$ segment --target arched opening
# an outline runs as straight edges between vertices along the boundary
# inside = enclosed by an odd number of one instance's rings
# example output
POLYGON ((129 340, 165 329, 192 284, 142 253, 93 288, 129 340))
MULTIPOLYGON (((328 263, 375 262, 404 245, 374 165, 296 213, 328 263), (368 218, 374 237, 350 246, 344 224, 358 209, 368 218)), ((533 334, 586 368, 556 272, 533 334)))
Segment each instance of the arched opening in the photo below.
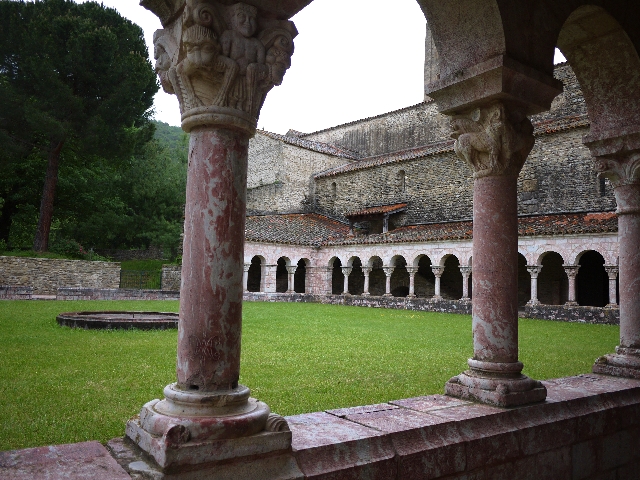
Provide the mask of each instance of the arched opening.
POLYGON ((520 253, 518 253, 518 307, 523 308, 531 298, 531 276, 527 269, 527 262, 525 257, 520 253))
POLYGON ((288 274, 287 267, 290 263, 289 259, 285 257, 280 257, 277 262, 276 275, 276 292, 281 293, 285 293, 288 289, 288 274))
POLYGON ((566 303, 568 296, 568 278, 563 266, 564 261, 561 255, 555 252, 546 252, 542 257, 541 263, 542 267, 538 279, 538 298, 541 304, 552 305, 560 305, 566 303))
POLYGON ((394 267, 391 277, 391 294, 395 297, 406 297, 409 293, 409 285, 410 281, 409 274, 406 268, 406 259, 402 256, 399 255, 392 258, 391 262, 394 267))
POLYGON ((294 289, 295 293, 306 293, 306 270, 308 259, 300 259, 297 264, 297 268, 294 275, 294 289))
POLYGON ((603 307, 609 303, 609 281, 608 276, 604 268, 604 259, 602 255, 596 251, 591 250, 585 252, 580 256, 579 263, 580 267, 576 276, 576 299, 579 305, 584 306, 588 306, 603 307))
POLYGON ((369 276, 369 291, 371 295, 376 296, 380 296, 384 295, 386 288, 386 276, 383 269, 383 263, 381 257, 374 256, 369 260, 369 264, 372 269, 369 276))
POLYGON ((261 292, 262 276, 262 267, 264 263, 260 256, 254 256, 251 261, 250 267, 248 272, 247 283, 247 290, 250 292, 261 292))
POLYGON ((351 295, 361 295, 364 291, 364 273, 362 269, 362 263, 359 257, 352 257, 349 262, 352 268, 348 281, 348 290, 351 295))
POLYGON ((332 262, 332 274, 331 293, 335 295, 339 295, 343 293, 344 283, 344 275, 342 271, 342 263, 339 258, 335 257, 332 262))
POLYGON ((415 276, 414 283, 414 292, 416 297, 429 298, 433 298, 435 291, 435 276, 430 268, 432 263, 430 259, 426 254, 419 257, 418 265, 418 270, 415 276))
POLYGON ((462 285, 463 277, 459 268, 460 264, 458 258, 454 255, 448 255, 445 260, 444 265, 444 270, 441 279, 441 296, 446 299, 456 300, 462 298, 462 285))

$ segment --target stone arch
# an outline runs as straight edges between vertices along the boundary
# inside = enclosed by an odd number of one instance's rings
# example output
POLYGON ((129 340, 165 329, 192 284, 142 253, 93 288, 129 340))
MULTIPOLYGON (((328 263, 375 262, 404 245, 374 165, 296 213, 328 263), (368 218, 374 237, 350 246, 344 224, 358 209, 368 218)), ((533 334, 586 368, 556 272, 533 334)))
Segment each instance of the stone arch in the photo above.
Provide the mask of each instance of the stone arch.
POLYGON ((566 303, 568 296, 568 277, 563 267, 564 261, 563 257, 558 253, 554 251, 546 251, 539 258, 538 265, 542 266, 538 279, 538 298, 540 303, 550 305, 560 305, 566 303))
POLYGON ((288 283, 289 277, 287 267, 291 266, 291 261, 287 256, 282 256, 277 260, 276 265, 276 292, 281 293, 285 293, 288 289, 288 283))
POLYGON ((598 252, 594 250, 583 251, 578 257, 576 265, 580 265, 576 277, 576 300, 580 306, 588 306, 605 307, 609 302, 609 281, 608 276, 604 268, 605 261, 603 256, 598 252))
POLYGON ((441 279, 441 296, 446 299, 452 299, 456 300, 462 298, 462 287, 463 277, 459 269, 460 265, 458 257, 453 254, 445 254, 440 261, 440 265, 444 268, 441 279))
POLYGON ((371 295, 377 296, 381 296, 385 293, 386 287, 386 276, 383 269, 383 261, 381 257, 374 255, 368 260, 367 265, 372 268, 369 277, 369 291, 371 295))
POLYGON ((347 265, 352 268, 348 281, 348 290, 351 295, 361 295, 364 291, 364 273, 362 269, 362 263, 361 259, 357 256, 353 256, 348 260, 347 265))
POLYGON ((264 283, 265 273, 264 271, 266 263, 264 257, 257 255, 251 258, 248 274, 247 281, 247 291, 252 292, 259 292, 264 291, 264 283))
POLYGON ((301 258, 297 263, 297 268, 294 275, 294 291, 297 293, 306 293, 307 285, 307 269, 311 264, 310 260, 306 258, 301 258))
POLYGON ((429 298, 434 297, 435 287, 435 276, 431 269, 432 261, 428 255, 418 255, 414 260, 414 267, 418 268, 414 281, 414 292, 416 297, 429 298))
POLYGON ((409 293, 409 274, 406 268, 407 264, 405 257, 401 255, 396 255, 391 258, 390 265, 394 267, 391 277, 391 294, 395 297, 406 297, 409 293))
POLYGON ((585 138, 586 142, 615 137, 640 130, 640 58, 637 50, 621 23, 603 7, 592 5, 583 5, 571 12, 562 26, 557 39, 557 44, 575 73, 583 93, 590 122, 590 132, 585 138))

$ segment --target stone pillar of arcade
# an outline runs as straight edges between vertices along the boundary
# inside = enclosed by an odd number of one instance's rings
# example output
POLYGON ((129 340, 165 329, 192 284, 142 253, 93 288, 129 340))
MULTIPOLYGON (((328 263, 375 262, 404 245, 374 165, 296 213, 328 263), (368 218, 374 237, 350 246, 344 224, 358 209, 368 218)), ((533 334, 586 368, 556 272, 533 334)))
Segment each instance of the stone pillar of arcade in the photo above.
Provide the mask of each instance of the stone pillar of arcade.
POLYGON ((251 397, 249 388, 239 384, 248 142, 254 134, 260 109, 267 93, 275 85, 279 85, 289 65, 296 31, 286 12, 269 12, 245 3, 232 4, 210 0, 143 0, 142 4, 160 18, 163 28, 154 34, 156 69, 164 91, 176 95, 179 100, 183 129, 190 134, 180 312, 177 354, 177 381, 164 388, 164 399, 151 401, 143 406, 139 416, 128 421, 126 435, 152 458, 163 476, 189 470, 189 478, 294 478, 297 469, 291 455, 291 434, 284 419, 271 413, 268 405, 251 397))
POLYGON ((385 293, 382 295, 386 297, 390 297, 392 296, 391 291, 391 277, 393 272, 395 268, 394 266, 383 266, 383 270, 386 276, 385 293))
POLYGON ((449 380, 445 386, 445 394, 505 407, 543 401, 546 397, 546 389, 541 383, 522 374, 523 365, 518 358, 518 300, 517 295, 518 273, 517 186, 518 175, 534 143, 533 126, 527 116, 548 109, 552 100, 561 90, 561 84, 551 77, 503 55, 462 71, 445 73, 427 88, 427 94, 436 101, 441 112, 450 116, 455 153, 472 169, 474 180, 473 207, 473 274, 472 323, 474 356, 468 362, 469 369, 449 380))
POLYGON ((619 252, 619 296, 618 300, 620 312, 620 344, 616 348, 614 353, 599 358, 593 368, 593 372, 640 379, 640 133, 633 136, 618 138, 613 141, 603 141, 587 144, 596 158, 596 169, 600 175, 609 179, 613 186, 617 204, 619 252))
POLYGON ((364 287, 363 291, 362 296, 370 296, 369 287, 370 274, 373 268, 368 266, 366 267, 362 267, 362 269, 364 276, 364 287))
POLYGON ((530 274, 531 282, 531 290, 530 299, 527 303, 527 305, 537 305, 540 303, 538 299, 538 284, 537 280, 543 266, 535 265, 533 266, 526 266, 527 270, 530 274))
POLYGON ((286 266, 286 268, 288 276, 288 288, 286 293, 295 293, 294 281, 295 275, 297 269, 297 265, 286 266))
POLYGON ((406 269, 409 275, 410 284, 409 285, 409 293, 406 298, 414 298, 416 297, 415 292, 415 276, 418 271, 418 267, 406 267, 406 269))
POLYGON ((469 296, 468 281, 472 271, 472 266, 460 266, 460 271, 463 277, 462 294, 461 300, 468 301, 470 300, 469 296))
POLYGON ((441 291, 441 278, 444 271, 444 266, 433 266, 432 264, 431 269, 435 277, 434 292, 433 300, 442 300, 441 291))
POLYGON ((345 267, 341 267, 342 272, 344 277, 343 286, 343 290, 342 295, 350 295, 349 292, 348 287, 349 277, 352 271, 352 267, 347 266, 345 267))
POLYGON ((580 268, 580 265, 570 265, 562 264, 568 279, 568 292, 566 306, 577 306, 578 304, 576 300, 576 280, 577 274, 580 268))
POLYGON ((614 308, 618 307, 617 294, 617 278, 619 270, 617 265, 605 265, 604 267, 609 279, 609 302, 607 307, 614 308))

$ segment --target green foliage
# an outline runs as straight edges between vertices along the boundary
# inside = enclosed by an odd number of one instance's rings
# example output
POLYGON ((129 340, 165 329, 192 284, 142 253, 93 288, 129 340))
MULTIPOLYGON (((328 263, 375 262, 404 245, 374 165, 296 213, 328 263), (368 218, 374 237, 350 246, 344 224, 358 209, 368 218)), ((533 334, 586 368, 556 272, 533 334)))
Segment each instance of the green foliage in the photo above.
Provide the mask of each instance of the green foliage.
MULTIPOLYGON (((117 11, 92 2, 78 5, 69 0, 43 0, 38 2, 0 1, 0 143, 0 196, 2 200, 0 222, 0 237, 15 247, 23 247, 25 232, 35 229, 29 218, 20 216, 18 212, 39 208, 45 170, 53 152, 61 145, 58 192, 54 212, 63 234, 92 206, 78 202, 78 195, 86 194, 96 184, 105 187, 100 181, 140 152, 144 144, 152 137, 154 127, 150 120, 153 97, 158 87, 140 28, 119 15, 117 11), (16 233, 12 233, 14 220, 17 224, 16 233), (97 166, 110 166, 104 171, 97 166)), ((85 242, 79 236, 67 236, 85 242)))
MULTIPOLYGON (((266 402, 277 414, 290 415, 332 408, 371 404, 420 395, 441 393, 446 380, 467 368, 466 361, 472 354, 471 320, 469 316, 421 312, 309 304, 244 302, 241 383, 251 387, 252 396, 266 402)), ((0 411, 8 421, 0 422, 0 450, 91 440, 106 441, 123 433, 126 420, 137 413, 143 404, 154 398, 162 398, 162 388, 175 380, 177 331, 96 331, 58 327, 54 316, 63 311, 103 310, 178 311, 178 302, 166 301, 147 302, 3 301, 0 308, 0 350, 3 354, 0 371, 0 411)), ((595 358, 614 349, 619 337, 619 327, 521 319, 520 324, 520 357, 525 364, 526 374, 537 379, 547 379, 589 372, 595 358)))
POLYGON ((121 261, 121 270, 134 271, 162 271, 162 265, 168 263, 164 260, 130 260, 126 261, 121 261))

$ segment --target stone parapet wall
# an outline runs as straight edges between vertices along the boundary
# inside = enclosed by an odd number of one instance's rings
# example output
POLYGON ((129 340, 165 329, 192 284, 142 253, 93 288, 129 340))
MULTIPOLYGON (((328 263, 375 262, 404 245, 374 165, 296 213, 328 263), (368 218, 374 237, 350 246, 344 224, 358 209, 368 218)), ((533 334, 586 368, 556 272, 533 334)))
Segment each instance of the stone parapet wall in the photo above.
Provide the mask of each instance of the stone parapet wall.
POLYGON ((113 262, 104 262, 76 260, 0 256, 0 285, 33 287, 33 294, 40 295, 54 295, 59 287, 79 287, 103 289, 107 288, 118 288, 120 280, 120 264, 113 262))
POLYGON ((180 291, 181 283, 181 265, 162 265, 162 279, 161 283, 163 291, 180 291))
POLYGON ((0 286, 0 299, 12 300, 16 299, 21 300, 27 300, 32 298, 33 292, 33 287, 17 286, 0 286))
POLYGON ((179 300, 179 292, 175 291, 153 290, 141 289, 143 290, 125 289, 75 288, 66 288, 62 287, 57 290, 56 297, 57 300, 179 300))
POLYGON ((244 301, 290 302, 303 303, 316 303, 367 307, 376 308, 387 308, 420 311, 427 311, 447 313, 471 314, 471 303, 459 300, 445 300, 435 301, 430 299, 416 298, 366 296, 336 295, 323 295, 301 294, 276 293, 244 292, 244 301))
POLYGON ((546 305, 525 305, 524 317, 529 318, 573 322, 600 324, 610 324, 619 325, 620 321, 620 313, 619 308, 604 308, 584 306, 546 305))

